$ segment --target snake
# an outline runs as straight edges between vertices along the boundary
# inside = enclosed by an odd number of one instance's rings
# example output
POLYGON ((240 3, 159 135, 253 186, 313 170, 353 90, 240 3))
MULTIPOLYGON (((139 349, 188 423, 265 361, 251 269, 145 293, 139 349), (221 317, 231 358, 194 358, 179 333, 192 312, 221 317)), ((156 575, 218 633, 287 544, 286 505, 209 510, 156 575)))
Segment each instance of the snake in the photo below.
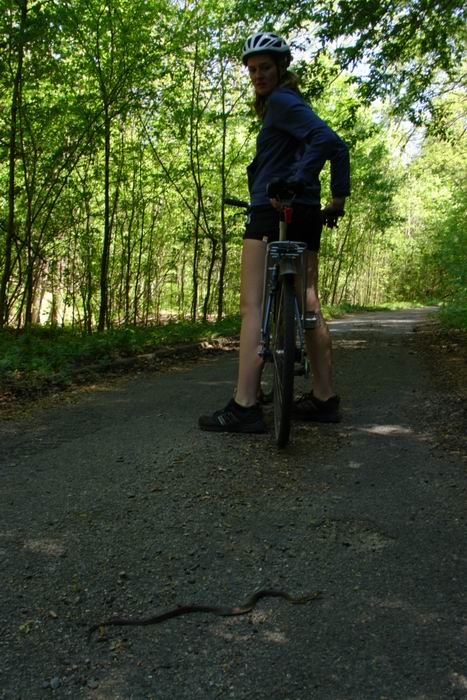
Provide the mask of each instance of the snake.
POLYGON ((303 604, 319 597, 321 592, 315 592, 298 597, 294 597, 284 590, 262 589, 255 592, 241 605, 234 607, 220 607, 204 605, 181 605, 162 613, 146 617, 113 617, 105 620, 90 627, 88 631, 88 640, 90 640, 94 632, 102 628, 109 626, 145 626, 159 624, 167 620, 189 614, 198 613, 208 613, 223 617, 244 615, 252 611, 256 606, 259 600, 267 597, 282 598, 292 604, 303 604))

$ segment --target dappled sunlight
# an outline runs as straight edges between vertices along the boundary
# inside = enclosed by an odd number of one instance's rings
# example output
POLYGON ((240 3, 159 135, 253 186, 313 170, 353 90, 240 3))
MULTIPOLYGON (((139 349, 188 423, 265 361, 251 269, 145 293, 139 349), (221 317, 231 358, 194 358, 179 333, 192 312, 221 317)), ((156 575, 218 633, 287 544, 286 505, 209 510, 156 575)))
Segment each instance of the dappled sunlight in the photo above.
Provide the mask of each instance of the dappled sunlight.
POLYGON ((263 636, 266 641, 272 642, 278 644, 285 644, 289 642, 289 640, 284 633, 277 631, 266 631, 263 636))
POLYGON ((243 627, 245 623, 245 617, 228 617, 230 618, 225 618, 217 624, 213 631, 213 636, 221 638, 228 641, 235 641, 240 642, 251 641, 254 635, 252 630, 239 630, 234 628, 243 627))
POLYGON ((268 621, 270 617, 270 611, 255 609, 250 614, 250 619, 253 624, 262 624, 268 621))
POLYGON ((0 532, 0 541, 14 543, 16 547, 35 553, 44 554, 51 556, 62 556, 65 552, 65 548, 62 542, 59 540, 48 538, 35 538, 25 539, 16 532, 5 530, 0 532))
POLYGON ((396 312, 389 312, 375 313, 371 312, 367 314, 356 316, 352 315, 330 321, 329 326, 332 334, 349 333, 373 333, 400 334, 406 335, 412 332, 418 319, 415 314, 403 315, 396 312))
POLYGON ((25 549, 35 553, 44 554, 51 556, 59 556, 65 553, 65 549, 63 545, 60 541, 44 538, 40 539, 32 539, 24 540, 22 544, 23 549, 25 549))
POLYGON ((467 676, 463 674, 454 672, 449 676, 452 683, 457 690, 467 691, 467 676))
POLYGON ((368 341, 361 339, 337 339, 333 341, 333 347, 337 348, 350 349, 360 349, 364 348, 368 346, 368 341))
POLYGON ((262 629, 258 630, 258 626, 264 625, 270 621, 271 615, 271 610, 266 611, 262 610, 253 610, 248 617, 248 623, 254 627, 250 629, 245 630, 245 616, 232 617, 224 618, 217 626, 213 632, 214 636, 222 638, 229 641, 245 642, 254 639, 261 639, 264 641, 283 645, 290 641, 285 633, 278 630, 262 629), (243 628, 241 630, 235 629, 239 627, 243 628))
POLYGON ((417 624, 422 626, 427 625, 439 624, 440 616, 439 612, 422 610, 408 601, 405 601, 399 598, 384 598, 386 599, 373 598, 370 603, 372 611, 374 611, 373 620, 377 610, 399 610, 412 619, 417 624))
POLYGON ((355 327, 362 327, 379 328, 383 326, 404 325, 413 325, 414 321, 413 317, 399 318, 363 318, 359 319, 350 317, 331 321, 330 325, 337 327, 344 325, 347 326, 350 324, 355 327))
POLYGON ((91 678, 91 685, 88 684, 89 691, 89 696, 92 696, 93 700, 107 700, 111 698, 114 700, 126 700, 129 696, 127 674, 121 669, 113 668, 106 672, 107 676, 103 677, 100 673, 99 682, 95 681, 96 689, 91 678))
POLYGON ((327 517, 314 525, 317 540, 328 545, 333 545, 336 543, 340 543, 344 546, 351 548, 356 552, 362 552, 370 554, 380 552, 387 547, 392 546, 395 540, 390 534, 378 529, 371 521, 353 519, 347 520, 327 517))
POLYGON ((384 435, 382 436, 391 435, 410 435, 415 433, 411 428, 407 428, 399 425, 375 425, 368 428, 359 428, 359 431, 371 434, 384 435))

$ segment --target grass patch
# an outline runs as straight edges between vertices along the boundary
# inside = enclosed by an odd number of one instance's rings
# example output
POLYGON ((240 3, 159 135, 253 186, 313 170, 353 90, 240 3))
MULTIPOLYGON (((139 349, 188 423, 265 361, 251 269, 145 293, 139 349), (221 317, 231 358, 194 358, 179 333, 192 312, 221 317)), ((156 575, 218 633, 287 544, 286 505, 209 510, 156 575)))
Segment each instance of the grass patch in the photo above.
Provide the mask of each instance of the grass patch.
POLYGON ((439 317, 442 324, 445 328, 461 331, 467 333, 467 303, 463 304, 459 304, 447 305, 440 310, 439 317))
POLYGON ((78 370, 88 367, 105 367, 115 359, 153 352, 160 347, 197 342, 207 338, 236 335, 240 330, 240 317, 230 317, 218 322, 208 323, 183 321, 145 327, 123 327, 88 336, 69 328, 45 327, 41 326, 35 327, 28 331, 19 333, 9 329, 1 329, 0 334, 0 386, 14 394, 43 392, 52 387, 63 387, 71 384, 78 370))

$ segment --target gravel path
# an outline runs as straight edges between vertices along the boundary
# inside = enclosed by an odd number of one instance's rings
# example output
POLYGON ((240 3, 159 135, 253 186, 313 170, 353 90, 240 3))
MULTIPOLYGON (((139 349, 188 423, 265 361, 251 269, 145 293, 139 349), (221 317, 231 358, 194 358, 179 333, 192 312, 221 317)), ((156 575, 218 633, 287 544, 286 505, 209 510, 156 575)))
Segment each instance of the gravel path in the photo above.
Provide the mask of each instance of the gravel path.
POLYGON ((465 509, 462 499, 463 457, 458 449, 450 449, 440 434, 440 412, 459 421, 458 398, 435 384, 417 332, 426 315, 420 310, 351 316, 333 323, 336 383, 343 398, 344 421, 338 425, 294 425, 290 446, 279 453, 271 436, 210 435, 197 430, 197 416, 225 404, 235 381, 236 354, 231 353, 110 382, 82 395, 31 411, 21 419, 0 421, 0 697, 7 699, 61 698, 185 700, 432 700, 467 697, 464 604, 465 509), (107 628, 88 644, 86 628, 108 616, 149 615, 183 604, 238 605, 259 588, 280 588, 294 595, 320 591, 320 597, 302 606, 265 598, 250 615, 230 619, 198 614, 171 620, 155 627, 107 628))

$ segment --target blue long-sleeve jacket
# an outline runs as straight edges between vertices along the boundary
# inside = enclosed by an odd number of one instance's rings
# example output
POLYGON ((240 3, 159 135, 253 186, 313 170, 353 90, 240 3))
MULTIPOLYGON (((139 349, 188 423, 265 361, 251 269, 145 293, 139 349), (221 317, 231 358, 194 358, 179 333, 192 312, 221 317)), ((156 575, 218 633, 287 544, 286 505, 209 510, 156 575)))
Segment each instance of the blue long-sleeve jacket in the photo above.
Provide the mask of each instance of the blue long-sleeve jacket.
POLYGON ((330 160, 331 172, 331 192, 334 197, 347 197, 350 193, 350 168, 348 148, 343 140, 321 119, 316 115, 299 94, 292 90, 284 88, 277 88, 271 94, 268 99, 261 129, 258 135, 256 155, 247 170, 251 205, 256 206, 270 203, 265 190, 267 185, 273 177, 292 178, 302 178, 306 183, 306 193, 295 201, 313 205, 320 205, 320 186, 319 175, 326 161, 330 160))

